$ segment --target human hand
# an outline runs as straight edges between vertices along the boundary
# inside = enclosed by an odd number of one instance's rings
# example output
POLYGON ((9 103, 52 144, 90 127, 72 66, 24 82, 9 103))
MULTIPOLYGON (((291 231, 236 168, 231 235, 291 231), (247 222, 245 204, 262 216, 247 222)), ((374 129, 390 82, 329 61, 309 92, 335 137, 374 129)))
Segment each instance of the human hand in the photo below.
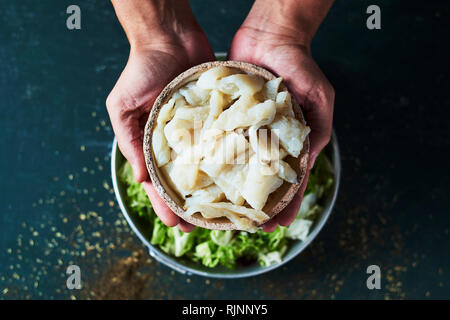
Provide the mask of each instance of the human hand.
MULTIPOLYGON (((144 129, 151 108, 156 98, 168 82, 180 73, 192 66, 208 61, 215 60, 213 52, 209 45, 206 37, 197 24, 191 22, 182 24, 165 22, 162 29, 154 27, 138 37, 132 33, 133 26, 129 26, 123 22, 131 47, 127 64, 106 101, 107 108, 115 135, 121 152, 131 164, 136 181, 141 182, 150 200, 157 215, 166 225, 171 226, 179 225, 181 231, 189 232, 195 227, 181 219, 170 210, 159 196, 151 183, 147 171, 143 151, 143 141, 144 129)), ((120 12, 117 12, 120 20, 120 12)))
MULTIPOLYGON (((309 169, 311 169, 317 156, 329 141, 332 127, 334 96, 334 89, 313 59, 310 50, 310 42, 312 38, 311 29, 315 32, 314 28, 304 28, 290 23, 287 14, 280 15, 276 8, 272 8, 266 3, 258 7, 260 1, 256 1, 247 19, 234 37, 228 59, 249 62, 264 67, 281 77, 302 108, 307 122, 311 129, 310 138, 310 156, 309 169)), ((263 231, 272 232, 279 225, 286 226, 292 223, 298 213, 309 175, 308 171, 298 192, 286 208, 263 226, 263 231)))

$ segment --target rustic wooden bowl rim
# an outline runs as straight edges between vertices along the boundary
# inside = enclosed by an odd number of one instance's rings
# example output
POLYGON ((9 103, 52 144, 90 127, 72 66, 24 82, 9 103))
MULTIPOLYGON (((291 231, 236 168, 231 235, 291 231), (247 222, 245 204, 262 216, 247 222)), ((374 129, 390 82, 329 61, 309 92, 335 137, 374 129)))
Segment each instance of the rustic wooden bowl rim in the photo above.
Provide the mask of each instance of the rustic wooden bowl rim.
MULTIPOLYGON (((261 76, 268 81, 277 77, 274 74, 263 68, 250 63, 238 61, 215 61, 213 62, 207 62, 193 67, 185 71, 172 80, 161 92, 155 100, 145 127, 144 134, 143 149, 147 168, 153 185, 159 195, 171 210, 177 215, 191 224, 208 229, 223 230, 237 230, 236 225, 226 218, 210 219, 203 218, 201 214, 197 213, 191 216, 186 216, 183 207, 178 203, 181 199, 174 199, 175 197, 168 195, 175 192, 166 190, 163 184, 162 177, 156 163, 152 149, 152 133, 161 107, 169 100, 173 93, 188 82, 193 80, 199 75, 209 69, 219 66, 224 66, 239 69, 247 73, 261 76)), ((294 168, 297 172, 298 184, 290 184, 286 182, 276 191, 270 195, 266 205, 263 209, 269 217, 272 218, 286 207, 298 191, 303 181, 307 171, 309 156, 309 138, 307 137, 304 143, 303 149, 299 156, 294 160, 298 160, 298 168, 294 168), (269 204, 272 194, 279 199, 275 203, 271 203, 269 211, 265 211, 269 204), (280 196, 276 193, 281 189, 285 190, 280 196)), ((293 106, 296 116, 301 122, 305 123, 305 119, 300 107, 291 93, 293 106)), ((281 85, 286 88, 284 84, 281 85)))

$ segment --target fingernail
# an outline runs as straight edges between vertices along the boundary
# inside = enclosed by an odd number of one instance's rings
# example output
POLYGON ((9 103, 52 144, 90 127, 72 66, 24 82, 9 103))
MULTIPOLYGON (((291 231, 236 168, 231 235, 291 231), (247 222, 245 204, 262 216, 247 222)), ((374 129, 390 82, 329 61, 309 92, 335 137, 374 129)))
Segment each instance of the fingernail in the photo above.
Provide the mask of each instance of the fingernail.
POLYGON ((139 169, 135 166, 132 165, 133 176, 135 181, 140 183, 142 181, 137 180, 140 178, 139 173, 139 169))
POLYGON ((315 161, 317 157, 317 153, 311 153, 310 158, 310 162, 309 167, 310 171, 313 167, 315 163, 315 161))

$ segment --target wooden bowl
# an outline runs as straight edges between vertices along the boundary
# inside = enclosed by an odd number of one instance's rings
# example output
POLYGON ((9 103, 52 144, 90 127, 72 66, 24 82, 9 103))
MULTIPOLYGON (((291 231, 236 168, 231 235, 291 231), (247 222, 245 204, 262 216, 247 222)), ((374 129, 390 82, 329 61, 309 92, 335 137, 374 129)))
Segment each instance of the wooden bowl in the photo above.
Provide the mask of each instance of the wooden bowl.
MULTIPOLYGON (((271 80, 277 77, 274 74, 258 66, 248 63, 237 61, 216 61, 205 63, 195 66, 180 74, 174 79, 164 88, 155 101, 152 109, 145 127, 143 149, 147 168, 152 182, 159 195, 174 213, 191 224, 208 229, 225 230, 236 230, 237 226, 225 217, 212 219, 203 218, 200 213, 196 213, 191 216, 186 216, 183 208, 184 200, 168 185, 156 164, 156 162, 152 148, 152 134, 160 109, 170 98, 174 92, 187 83, 196 79, 206 70, 219 66, 224 66, 238 69, 247 73, 260 76, 267 80, 271 80)), ((273 217, 285 208, 297 192, 304 178, 307 171, 309 156, 309 138, 307 137, 300 155, 296 158, 288 156, 284 159, 297 172, 298 184, 292 184, 285 181, 276 191, 270 194, 263 210, 271 219, 273 217)), ((305 120, 301 110, 293 95, 292 96, 292 101, 294 112, 298 120, 305 123, 305 120)), ((282 90, 286 88, 283 83, 281 85, 282 90)))

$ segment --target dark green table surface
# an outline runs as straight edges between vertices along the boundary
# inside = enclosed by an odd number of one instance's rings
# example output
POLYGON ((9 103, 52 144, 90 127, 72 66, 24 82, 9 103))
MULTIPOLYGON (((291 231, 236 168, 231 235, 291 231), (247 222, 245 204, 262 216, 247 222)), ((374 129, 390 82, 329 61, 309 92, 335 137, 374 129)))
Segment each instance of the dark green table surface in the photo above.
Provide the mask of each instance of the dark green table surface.
MULTIPOLYGON (((0 298, 56 298, 61 299, 102 298, 295 298, 376 299, 419 298, 450 298, 449 241, 450 203, 449 152, 450 148, 449 113, 449 4, 444 1, 375 1, 382 8, 382 30, 370 31, 365 26, 367 1, 337 1, 313 41, 313 55, 336 89, 335 117, 334 124, 341 145, 343 170, 342 188, 331 218, 319 236, 305 252, 282 268, 259 277, 230 281, 183 276, 152 260, 122 217, 111 189, 110 168, 110 151, 113 135, 105 108, 105 100, 126 62, 129 48, 125 37, 108 1, 14 1, 0 0, 0 298), (68 31, 65 24, 67 5, 77 3, 82 9, 82 30, 68 31), (65 270, 70 263, 80 265, 82 273, 83 290, 67 290, 65 270), (381 266, 382 289, 370 291, 366 286, 366 267, 373 264, 381 266)), ((227 51, 234 34, 251 6, 252 1, 199 1, 191 1, 195 12, 215 51, 227 51)))

